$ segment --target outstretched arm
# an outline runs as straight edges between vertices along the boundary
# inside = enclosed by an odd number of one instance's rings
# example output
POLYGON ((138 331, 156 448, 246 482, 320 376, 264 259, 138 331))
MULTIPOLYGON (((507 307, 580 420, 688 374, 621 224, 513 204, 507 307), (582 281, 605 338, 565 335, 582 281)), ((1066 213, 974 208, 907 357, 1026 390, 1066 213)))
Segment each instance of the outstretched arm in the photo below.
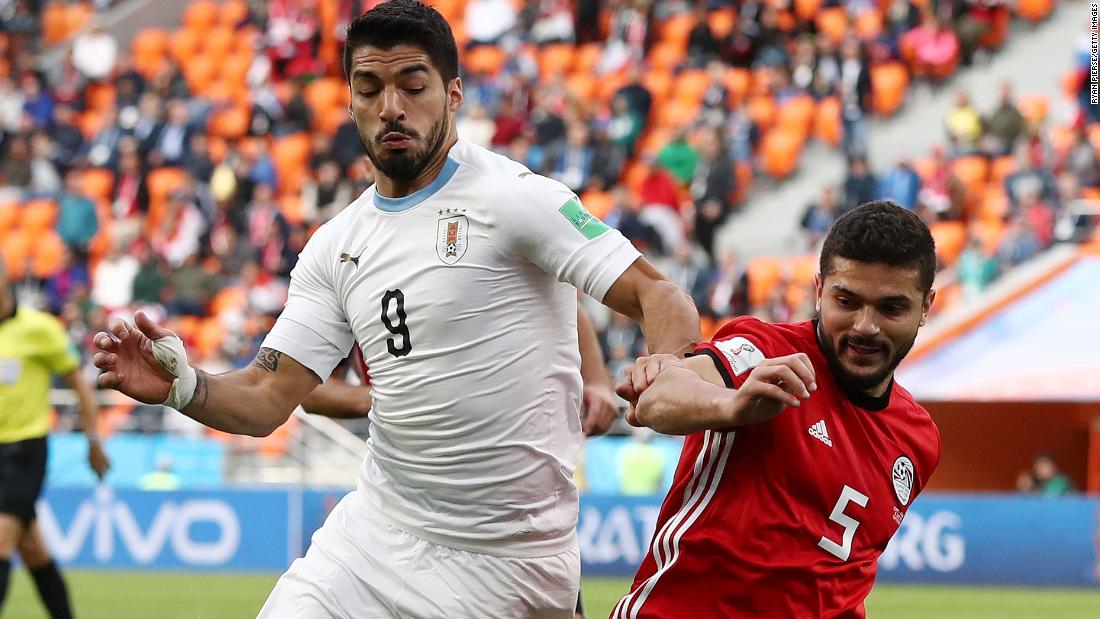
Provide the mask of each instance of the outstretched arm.
MULTIPOLYGON (((194 371, 194 389, 179 407, 184 414, 212 428, 231 433, 265 437, 287 420, 292 412, 321 381, 314 373, 293 359, 271 348, 261 348, 254 362, 246 368, 220 375, 212 375, 200 370, 194 371)), ((113 319, 109 327, 110 333, 98 332, 93 340, 99 350, 93 358, 94 364, 103 371, 98 380, 99 386, 116 389, 140 401, 151 404, 167 403, 176 377, 189 374, 186 357, 176 335, 156 324, 141 311, 135 315, 136 327, 118 319, 113 319), (162 363, 154 353, 154 342, 170 342, 176 337, 179 353, 166 357, 163 348, 158 352, 169 364, 162 363)))
POLYGON ((309 413, 337 419, 351 419, 367 417, 371 409, 372 402, 370 387, 363 385, 354 385, 331 375, 326 381, 311 392, 302 403, 303 409, 309 413))
POLYGON ((721 429, 762 422, 775 417, 788 407, 799 407, 802 399, 807 399, 816 388, 812 364, 804 353, 765 360, 755 367, 739 389, 727 388, 711 357, 700 355, 666 366, 641 393, 636 408, 627 419, 633 423, 646 426, 665 434, 685 435, 708 429, 721 429))

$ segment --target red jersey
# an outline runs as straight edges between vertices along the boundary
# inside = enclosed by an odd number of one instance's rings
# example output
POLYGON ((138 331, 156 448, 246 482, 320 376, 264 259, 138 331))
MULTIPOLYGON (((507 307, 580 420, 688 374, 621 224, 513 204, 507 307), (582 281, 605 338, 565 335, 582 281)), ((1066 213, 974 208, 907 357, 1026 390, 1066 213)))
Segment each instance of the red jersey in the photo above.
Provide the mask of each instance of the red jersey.
POLYGON ((843 391, 833 378, 817 341, 815 322, 770 325, 751 318, 738 318, 724 325, 711 342, 700 344, 695 353, 710 355, 729 387, 738 388, 761 360, 802 352, 808 355, 816 371, 817 391, 799 407, 791 407, 769 421, 728 430, 709 430, 686 438, 672 487, 661 508, 653 540, 631 588, 612 613, 613 619, 699 617, 864 618, 864 601, 874 583, 878 559, 915 498, 924 487, 939 461, 940 434, 927 412, 895 383, 881 399, 843 391))

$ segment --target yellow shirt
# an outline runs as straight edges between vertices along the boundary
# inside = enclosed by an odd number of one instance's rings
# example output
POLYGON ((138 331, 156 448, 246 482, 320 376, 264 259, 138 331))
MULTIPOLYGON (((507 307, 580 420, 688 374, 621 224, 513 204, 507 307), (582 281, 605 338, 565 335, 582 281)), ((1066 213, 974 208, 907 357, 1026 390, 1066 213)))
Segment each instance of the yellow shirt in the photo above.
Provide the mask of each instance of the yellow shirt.
POLYGON ((79 367, 80 359, 60 322, 52 315, 20 306, 13 317, 0 322, 0 443, 7 443, 45 436, 49 432, 48 395, 51 384, 51 374, 66 375, 79 367))

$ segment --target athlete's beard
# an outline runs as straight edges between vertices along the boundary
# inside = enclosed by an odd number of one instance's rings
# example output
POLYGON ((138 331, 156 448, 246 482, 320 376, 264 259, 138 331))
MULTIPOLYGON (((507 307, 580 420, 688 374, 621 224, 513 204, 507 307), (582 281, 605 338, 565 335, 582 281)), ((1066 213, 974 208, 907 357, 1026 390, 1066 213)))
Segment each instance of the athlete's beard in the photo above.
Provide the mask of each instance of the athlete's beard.
POLYGON ((420 138, 418 133, 397 123, 388 123, 376 136, 373 140, 366 139, 360 132, 359 136, 368 156, 378 171, 389 179, 400 182, 409 182, 417 178, 443 147, 447 136, 447 115, 445 110, 431 130, 427 146, 422 151, 390 151, 384 156, 380 156, 376 145, 380 145, 384 136, 392 132, 401 133, 413 139, 420 138))
MULTIPOLYGON (((886 364, 879 370, 870 374, 852 374, 840 360, 838 351, 834 345, 832 338, 825 333, 820 318, 817 319, 817 339, 834 378, 841 387, 847 390, 863 393, 880 385, 889 378, 911 349, 915 341, 916 334, 907 342, 897 349, 886 364)), ((873 343, 867 341, 862 343, 858 338, 843 337, 840 343, 842 347, 849 343, 860 345, 873 343)), ((873 345, 881 345, 882 341, 875 341, 873 345)))

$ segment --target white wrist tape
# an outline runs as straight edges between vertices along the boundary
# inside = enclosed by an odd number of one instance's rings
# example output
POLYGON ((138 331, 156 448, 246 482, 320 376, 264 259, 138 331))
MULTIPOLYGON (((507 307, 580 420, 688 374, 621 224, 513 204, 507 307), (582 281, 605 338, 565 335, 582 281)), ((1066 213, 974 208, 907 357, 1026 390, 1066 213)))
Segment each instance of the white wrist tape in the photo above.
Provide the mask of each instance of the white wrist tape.
POLYGON ((197 372, 188 364, 186 351, 182 340, 175 336, 168 336, 152 341, 152 352, 159 363, 177 378, 172 383, 167 399, 162 404, 177 410, 181 410, 189 404, 194 394, 197 384, 197 372))

